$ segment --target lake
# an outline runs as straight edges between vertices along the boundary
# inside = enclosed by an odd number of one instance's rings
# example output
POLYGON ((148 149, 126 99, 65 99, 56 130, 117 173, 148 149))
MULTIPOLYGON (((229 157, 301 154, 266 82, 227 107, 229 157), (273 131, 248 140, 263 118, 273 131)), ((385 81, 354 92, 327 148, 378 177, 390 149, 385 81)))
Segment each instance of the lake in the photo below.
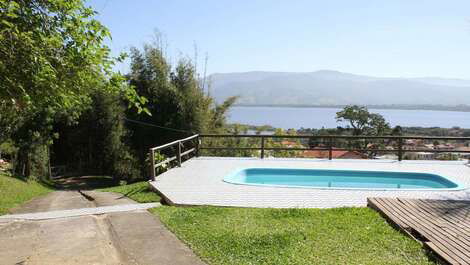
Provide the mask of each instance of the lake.
MULTIPOLYGON (((302 128, 334 128, 341 124, 336 122, 335 118, 336 114, 341 109, 331 108, 301 108, 279 107, 247 107, 237 106, 230 109, 228 120, 232 123, 239 123, 253 125, 270 125, 277 128, 282 128, 286 129, 291 128, 297 129, 302 128)), ((383 115, 386 120, 393 126, 399 125, 405 127, 415 126, 428 127, 435 127, 450 128, 456 126, 463 128, 470 128, 470 112, 437 111, 423 110, 369 109, 369 111, 383 115)))

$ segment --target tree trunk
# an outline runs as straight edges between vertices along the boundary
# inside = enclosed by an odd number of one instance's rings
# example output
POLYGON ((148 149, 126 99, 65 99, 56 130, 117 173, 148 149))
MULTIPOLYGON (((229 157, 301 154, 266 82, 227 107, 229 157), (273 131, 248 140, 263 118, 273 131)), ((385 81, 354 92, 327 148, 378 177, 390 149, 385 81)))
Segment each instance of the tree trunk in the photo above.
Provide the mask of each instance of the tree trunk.
POLYGON ((14 174, 18 176, 23 178, 27 178, 30 176, 31 172, 31 165, 29 155, 29 150, 26 149, 28 148, 21 147, 18 151, 15 161, 13 170, 14 174))

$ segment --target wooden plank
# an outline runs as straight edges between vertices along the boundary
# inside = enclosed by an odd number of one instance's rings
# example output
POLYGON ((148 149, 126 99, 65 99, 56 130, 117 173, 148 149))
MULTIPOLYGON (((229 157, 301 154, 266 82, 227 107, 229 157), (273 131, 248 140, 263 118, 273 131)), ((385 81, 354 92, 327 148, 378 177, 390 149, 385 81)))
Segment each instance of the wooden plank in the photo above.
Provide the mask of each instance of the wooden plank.
POLYGON ((181 153, 181 156, 184 156, 196 151, 196 148, 192 148, 188 150, 181 153))
POLYGON ((470 217, 470 201, 456 202, 442 201, 420 200, 416 200, 424 204, 437 210, 443 211, 449 214, 460 216, 461 218, 470 217), (467 210, 458 210, 463 208, 467 210))
POLYGON ((429 205, 431 204, 435 209, 437 205, 441 211, 446 212, 448 216, 456 217, 461 218, 460 221, 466 220, 465 224, 466 223, 469 224, 470 222, 470 201, 464 201, 460 202, 456 201, 451 202, 449 201, 442 201, 436 202, 438 201, 422 200, 417 200, 421 202, 425 205, 429 205), (466 212, 462 211, 458 211, 456 210, 461 208, 466 208, 466 212))
POLYGON ((453 215, 448 215, 448 209, 452 209, 456 205, 466 207, 466 202, 455 201, 455 202, 431 200, 397 199, 382 198, 368 198, 368 205, 383 215, 402 230, 417 240, 420 237, 425 240, 423 244, 443 259, 452 264, 461 264, 470 265, 470 238, 467 227, 470 222, 470 218, 461 212, 453 215))
POLYGON ((464 222, 467 217, 469 217, 470 219, 470 215, 466 216, 466 214, 460 211, 455 211, 449 212, 449 210, 457 210, 457 208, 452 206, 452 204, 436 203, 434 203, 428 200, 416 200, 416 204, 417 203, 422 207, 430 212, 432 211, 437 217, 445 217, 446 219, 459 221, 463 223, 463 224, 470 223, 470 222, 464 222))
POLYGON ((459 245, 461 245, 466 249, 469 254, 467 255, 470 259, 470 233, 464 229, 454 223, 454 220, 450 221, 446 220, 441 216, 435 216, 428 213, 432 213, 432 209, 424 208, 428 206, 422 204, 416 200, 413 200, 409 203, 415 203, 419 207, 424 210, 425 210, 428 215, 427 220, 435 225, 437 229, 444 231, 448 235, 452 237, 455 241, 463 243, 459 245))
POLYGON ((429 241, 428 242, 424 242, 424 245, 434 252, 444 260, 452 264, 461 264, 461 263, 448 254, 444 251, 443 251, 433 243, 429 241))
POLYGON ((429 202, 427 203, 420 200, 415 200, 414 202, 431 216, 435 218, 442 219, 444 224, 448 224, 451 223, 452 227, 456 227, 459 231, 468 236, 470 241, 470 215, 467 219, 465 216, 460 216, 446 214, 446 210, 442 208, 438 208, 431 206, 429 202))
POLYGON ((444 228, 447 227, 455 229, 459 232, 468 235, 468 244, 470 247, 470 231, 462 228, 456 223, 461 223, 461 225, 464 225, 468 222, 463 218, 450 217, 450 216, 444 214, 441 210, 437 212, 435 208, 430 207, 430 203, 424 203, 419 200, 409 200, 409 202, 416 205, 415 207, 419 208, 420 211, 422 211, 422 214, 428 216, 426 217, 431 219, 436 226, 439 226, 444 228))
MULTIPOLYGON (((455 256, 463 262, 464 261, 470 259, 470 252, 468 246, 464 240, 460 240, 443 229, 432 223, 433 219, 429 220, 426 216, 422 216, 421 221, 413 225, 413 227, 417 232, 428 235, 428 236, 437 239, 435 240, 429 240, 442 249, 447 249, 452 252, 455 256)), ((419 212, 415 210, 411 200, 401 200, 404 206, 400 209, 413 215, 413 210, 415 215, 419 216, 419 212)))
MULTIPOLYGON (((376 210, 385 217, 397 225, 402 227, 403 228, 408 228, 406 223, 402 222, 399 218, 394 215, 394 213, 389 210, 387 206, 382 205, 381 200, 378 198, 368 198, 368 206, 376 210)), ((406 232, 407 234, 407 231, 403 231, 406 232)))
POLYGON ((168 158, 156 164, 155 165, 154 167, 156 168, 162 165, 170 162, 176 159, 178 157, 174 156, 169 158, 168 158))
MULTIPOLYGON (((470 258, 466 253, 468 252, 466 244, 457 238, 438 226, 433 223, 433 219, 422 215, 421 221, 414 226, 413 226, 418 232, 426 234, 436 239, 433 243, 443 248, 445 248, 449 250, 453 253, 460 259, 465 260, 470 258)), ((413 211, 414 207, 410 200, 403 200, 405 207, 401 208, 405 211, 407 211, 413 214, 410 210, 413 211)), ((419 212, 414 211, 414 214, 419 215, 419 212)))

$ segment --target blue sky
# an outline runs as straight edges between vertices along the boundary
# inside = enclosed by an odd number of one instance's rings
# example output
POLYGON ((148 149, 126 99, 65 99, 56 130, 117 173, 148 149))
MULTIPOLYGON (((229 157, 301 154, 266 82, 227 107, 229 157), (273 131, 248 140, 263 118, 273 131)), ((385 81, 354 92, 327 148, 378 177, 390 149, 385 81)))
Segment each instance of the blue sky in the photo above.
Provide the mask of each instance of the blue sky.
MULTIPOLYGON (((199 51, 199 66, 201 69, 204 53, 208 54, 208 73, 223 72, 241 72, 258 70, 269 71, 307 72, 325 69, 368 75, 390 77, 412 77, 433 76, 470 79, 470 0, 396 0, 390 1, 368 0, 290 0, 240 0, 236 1, 222 0, 94 0, 86 2, 101 14, 96 17, 111 30, 113 38, 109 46, 116 55, 132 46, 140 47, 146 42, 151 42, 155 28, 162 32, 168 44, 168 54, 174 60, 182 55, 193 56, 195 42, 199 51)), ((126 71, 129 66, 121 65, 119 69, 126 71)))

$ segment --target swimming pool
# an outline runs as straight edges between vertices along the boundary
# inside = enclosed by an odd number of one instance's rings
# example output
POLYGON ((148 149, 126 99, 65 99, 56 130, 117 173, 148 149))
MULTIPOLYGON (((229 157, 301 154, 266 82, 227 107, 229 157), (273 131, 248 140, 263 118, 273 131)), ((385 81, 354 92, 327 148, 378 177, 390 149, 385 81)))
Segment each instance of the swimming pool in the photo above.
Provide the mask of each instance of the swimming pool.
POLYGON ((333 189, 378 189, 380 190, 389 189, 430 190, 453 190, 461 188, 458 184, 440 175, 427 173, 407 172, 381 171, 338 170, 320 169, 303 169, 281 168, 245 168, 236 171, 224 177, 225 182, 237 184, 288 187, 320 188, 333 189))

